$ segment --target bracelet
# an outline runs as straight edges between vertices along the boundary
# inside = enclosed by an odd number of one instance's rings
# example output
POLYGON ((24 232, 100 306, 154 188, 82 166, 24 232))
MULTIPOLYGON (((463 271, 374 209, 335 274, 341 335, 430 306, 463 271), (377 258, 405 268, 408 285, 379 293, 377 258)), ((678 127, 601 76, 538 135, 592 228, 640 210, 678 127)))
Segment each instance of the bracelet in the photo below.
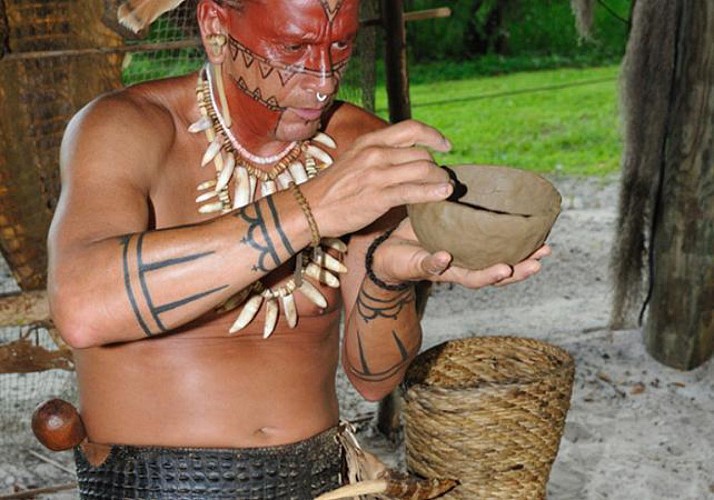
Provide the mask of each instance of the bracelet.
POLYGON ((365 259, 366 274, 373 283, 384 290, 393 291, 401 291, 406 289, 413 285, 413 282, 407 281, 401 283, 397 285, 391 285, 384 282, 375 275, 372 267, 375 250, 395 231, 396 227, 395 227, 388 230, 383 234, 375 239, 368 248, 365 259))
POLYGON ((307 200, 296 183, 291 183, 290 189, 307 219, 311 234, 312 241, 311 242, 311 247, 317 247, 319 244, 321 239, 317 224, 315 220, 307 200))

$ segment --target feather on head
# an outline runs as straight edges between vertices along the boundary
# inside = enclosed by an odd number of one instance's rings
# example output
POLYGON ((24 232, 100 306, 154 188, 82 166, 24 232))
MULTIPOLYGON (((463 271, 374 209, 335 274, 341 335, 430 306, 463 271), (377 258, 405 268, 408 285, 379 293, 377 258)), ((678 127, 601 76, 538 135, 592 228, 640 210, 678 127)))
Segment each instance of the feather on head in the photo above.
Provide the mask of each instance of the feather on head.
POLYGON ((180 5, 184 0, 125 0, 119 7, 117 11, 118 21, 129 29, 137 33, 151 24, 157 18, 164 13, 174 9, 180 5))

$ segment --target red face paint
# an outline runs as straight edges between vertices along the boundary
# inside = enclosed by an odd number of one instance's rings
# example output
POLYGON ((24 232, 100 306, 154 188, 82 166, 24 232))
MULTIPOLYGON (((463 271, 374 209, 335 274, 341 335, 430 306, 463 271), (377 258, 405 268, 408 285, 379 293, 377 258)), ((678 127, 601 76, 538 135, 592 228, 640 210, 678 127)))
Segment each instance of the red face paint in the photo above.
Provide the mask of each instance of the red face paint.
POLYGON ((358 0, 253 0, 247 2, 240 11, 230 10, 228 19, 229 57, 224 64, 226 82, 231 81, 232 85, 227 85, 234 118, 238 123, 251 129, 256 136, 267 134, 278 140, 296 140, 308 138, 317 130, 323 112, 334 96, 352 52, 353 43, 358 27, 358 0), (323 101, 318 100, 318 93, 329 98, 323 101))

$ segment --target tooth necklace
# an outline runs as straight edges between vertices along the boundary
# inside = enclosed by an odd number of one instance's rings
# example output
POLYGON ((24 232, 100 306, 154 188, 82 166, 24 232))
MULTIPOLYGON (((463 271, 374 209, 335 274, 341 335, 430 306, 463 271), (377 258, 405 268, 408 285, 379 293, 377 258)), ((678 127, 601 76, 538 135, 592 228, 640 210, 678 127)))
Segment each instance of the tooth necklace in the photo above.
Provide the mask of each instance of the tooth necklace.
MULTIPOLYGON (((214 162, 217 179, 203 182, 197 186, 199 194, 196 200, 200 214, 225 213, 287 188, 293 183, 302 184, 333 163, 332 157, 323 148, 336 149, 336 144, 332 138, 321 131, 307 141, 293 142, 278 154, 266 157, 255 155, 242 146, 230 130, 231 121, 220 75, 212 75, 213 67, 208 63, 199 73, 196 92, 201 117, 187 128, 192 133, 204 133, 209 143, 201 161, 201 168, 214 162), (214 91, 214 83, 217 88, 220 104, 225 116, 220 112, 214 91), (228 189, 231 179, 235 180, 232 200, 228 189), (258 167, 274 164, 268 171, 258 167)), ((340 284, 337 274, 348 271, 341 261, 341 256, 347 249, 345 243, 336 238, 322 238, 318 246, 305 249, 297 255, 293 276, 282 285, 275 287, 265 287, 259 279, 217 308, 217 312, 224 312, 245 304, 228 332, 234 334, 252 322, 264 301, 266 310, 263 337, 268 338, 276 327, 281 305, 288 324, 292 329, 296 326, 298 319, 294 293, 298 291, 320 308, 327 307, 326 297, 306 277, 332 288, 338 288, 340 284), (322 247, 331 248, 340 254, 336 258, 322 247)))

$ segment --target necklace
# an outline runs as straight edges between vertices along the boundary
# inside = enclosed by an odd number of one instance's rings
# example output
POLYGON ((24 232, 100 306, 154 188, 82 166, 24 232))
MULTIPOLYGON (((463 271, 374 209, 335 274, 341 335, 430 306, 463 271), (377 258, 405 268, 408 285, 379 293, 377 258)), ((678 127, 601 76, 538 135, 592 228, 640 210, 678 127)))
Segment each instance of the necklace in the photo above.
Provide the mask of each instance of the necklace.
MULTIPOLYGON (((287 188, 292 184, 302 184, 332 164, 333 160, 325 148, 336 149, 336 142, 324 132, 319 132, 309 140, 291 143, 278 154, 266 157, 254 155, 239 143, 230 129, 230 117, 224 117, 219 109, 214 90, 214 78, 223 110, 227 112, 220 76, 211 75, 212 67, 207 64, 199 73, 196 92, 201 117, 187 128, 192 133, 204 133, 209 143, 201 162, 201 168, 214 162, 217 178, 199 184, 197 189, 200 193, 196 199, 199 213, 225 213, 287 188), (235 180, 232 200, 229 191, 230 179, 235 180), (267 171, 260 168, 271 164, 267 171)), ((294 293, 299 292, 320 308, 327 307, 326 297, 306 277, 332 288, 341 286, 337 275, 347 271, 340 258, 348 247, 338 238, 322 238, 318 246, 308 248, 297 255, 295 269, 291 278, 278 287, 266 287, 259 279, 217 308, 219 313, 244 305, 228 334, 234 334, 252 322, 265 301, 265 319, 263 338, 270 337, 276 326, 281 306, 288 324, 292 329, 297 325, 298 317, 294 293), (326 251, 330 248, 338 253, 337 258, 326 251)))

